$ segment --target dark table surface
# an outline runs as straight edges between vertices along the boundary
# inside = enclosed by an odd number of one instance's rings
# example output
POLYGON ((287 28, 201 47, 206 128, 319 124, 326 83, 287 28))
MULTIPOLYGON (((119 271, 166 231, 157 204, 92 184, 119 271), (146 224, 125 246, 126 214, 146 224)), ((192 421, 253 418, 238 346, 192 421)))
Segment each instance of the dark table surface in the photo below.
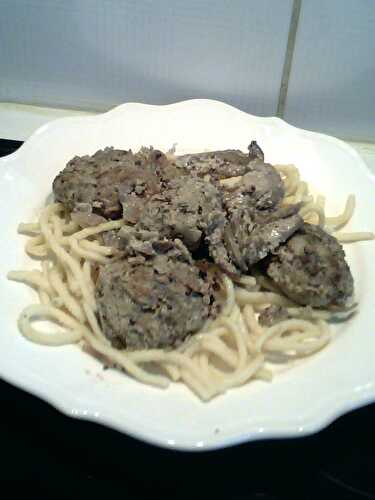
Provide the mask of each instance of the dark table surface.
MULTIPOLYGON (((311 500, 330 498, 348 499, 375 498, 375 431, 375 405, 371 405, 343 416, 320 433, 305 438, 276 440, 251 443, 213 452, 188 453, 174 452, 153 447, 96 424, 72 419, 63 415, 46 403, 0 380, 1 424, 0 449, 3 463, 0 469, 0 479, 34 479, 43 497, 55 495, 78 499, 82 493, 109 496, 115 494, 120 498, 164 498, 178 493, 180 498, 201 498, 204 492, 214 499, 238 499, 253 498, 267 500, 298 498, 311 500), (111 479, 111 486, 99 480, 111 479), (75 485, 73 497, 71 487, 72 479, 75 485)), ((20 146, 21 142, 0 140, 0 156, 8 155, 20 146)))

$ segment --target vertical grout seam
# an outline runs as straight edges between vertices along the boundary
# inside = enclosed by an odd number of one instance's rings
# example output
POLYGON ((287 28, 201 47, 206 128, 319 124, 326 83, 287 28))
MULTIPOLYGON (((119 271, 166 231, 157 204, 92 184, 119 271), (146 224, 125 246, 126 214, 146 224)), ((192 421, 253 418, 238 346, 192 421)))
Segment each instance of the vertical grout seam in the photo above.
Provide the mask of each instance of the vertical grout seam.
POLYGON ((293 0, 292 10, 288 38, 286 51, 283 68, 277 108, 277 117, 283 118, 285 110, 290 75, 295 47, 296 37, 299 22, 302 0, 293 0))

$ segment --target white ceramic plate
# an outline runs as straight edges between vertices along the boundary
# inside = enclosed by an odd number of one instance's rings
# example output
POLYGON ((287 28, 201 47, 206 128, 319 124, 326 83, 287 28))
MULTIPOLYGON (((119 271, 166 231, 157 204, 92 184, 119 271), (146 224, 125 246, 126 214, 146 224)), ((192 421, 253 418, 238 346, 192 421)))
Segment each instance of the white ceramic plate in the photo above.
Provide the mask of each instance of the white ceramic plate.
POLYGON ((154 106, 139 104, 124 104, 107 113, 93 117, 64 118, 42 127, 15 153, 0 160, 1 225, 2 229, 0 271, 1 300, 0 375, 3 379, 44 399, 68 415, 96 421, 148 442, 171 448, 190 450, 211 449, 262 438, 299 436, 317 431, 345 412, 375 400, 375 354, 374 307, 375 288, 374 243, 364 242, 345 247, 355 279, 357 299, 360 305, 360 314, 336 328, 336 338, 325 350, 278 375, 272 383, 258 381, 232 391, 208 403, 201 403, 183 387, 175 384, 166 390, 150 388, 111 370, 104 371, 97 361, 74 346, 56 348, 31 344, 17 332, 16 320, 21 308, 35 300, 35 293, 26 287, 6 280, 5 273, 11 269, 31 268, 31 263, 23 252, 24 238, 16 234, 18 222, 33 220, 50 192, 53 178, 74 155, 90 154, 108 145, 136 150, 142 145, 150 145, 165 150, 178 142, 178 152, 193 152, 205 149, 246 148, 251 139, 256 139, 264 150, 267 162, 276 163, 295 163, 309 183, 328 196, 328 209, 333 213, 341 210, 348 194, 353 193, 357 196, 358 204, 351 226, 357 230, 375 230, 372 198, 375 194, 374 179, 356 152, 346 144, 333 138, 295 128, 276 118, 262 118, 251 116, 220 102, 204 100, 192 100, 166 106, 154 106))

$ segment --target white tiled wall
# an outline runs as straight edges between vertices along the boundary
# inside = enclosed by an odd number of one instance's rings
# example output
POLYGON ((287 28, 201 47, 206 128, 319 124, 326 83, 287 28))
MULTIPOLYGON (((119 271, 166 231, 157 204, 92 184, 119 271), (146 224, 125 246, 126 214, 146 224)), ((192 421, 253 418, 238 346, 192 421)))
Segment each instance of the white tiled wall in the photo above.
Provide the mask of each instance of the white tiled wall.
POLYGON ((303 0, 288 91, 284 118, 295 125, 349 138, 375 141, 375 0, 303 0))
POLYGON ((195 97, 218 98, 254 114, 275 115, 291 14, 292 0, 232 0, 0 0, 0 100, 34 103, 104 110, 124 101, 138 101, 159 104, 195 97))
MULTIPOLYGON (((121 102, 136 101, 159 104, 197 97, 220 99, 251 113, 261 115, 276 115, 292 10, 293 0, 6 0, 0 0, 0 101, 7 101, 92 110, 106 110, 121 102)), ((351 139, 375 141, 375 0, 294 0, 294 4, 302 4, 283 117, 292 124, 351 139)))

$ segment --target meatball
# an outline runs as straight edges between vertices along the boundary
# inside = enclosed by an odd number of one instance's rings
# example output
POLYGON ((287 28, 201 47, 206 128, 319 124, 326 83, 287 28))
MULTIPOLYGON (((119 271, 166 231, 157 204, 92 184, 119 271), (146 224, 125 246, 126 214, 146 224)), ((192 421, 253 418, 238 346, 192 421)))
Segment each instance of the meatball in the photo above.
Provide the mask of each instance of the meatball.
POLYGON ((53 189, 55 200, 64 204, 69 211, 93 213, 108 218, 120 218, 122 211, 118 196, 118 187, 126 177, 128 168, 134 166, 134 156, 131 151, 119 150, 111 148, 105 148, 104 150, 100 150, 91 156, 74 157, 58 175, 53 182, 53 189))
POLYGON ((176 163, 189 170, 192 175, 209 179, 216 184, 219 189, 223 191, 226 209, 231 211, 243 206, 251 206, 260 209, 270 209, 276 206, 284 196, 284 188, 282 180, 276 169, 271 165, 264 162, 264 155, 256 141, 252 141, 248 148, 250 153, 246 154, 239 150, 227 150, 184 155, 177 158, 176 163))
POLYGON ((250 161, 258 159, 264 161, 264 155, 256 141, 252 141, 248 148, 249 151, 248 155, 239 150, 227 150, 206 152, 182 155, 177 157, 176 164, 183 168, 187 169, 194 175, 201 177, 209 176, 213 180, 226 179, 232 177, 242 176, 249 170, 248 166, 250 161))
POLYGON ((224 230, 226 223, 226 215, 222 205, 222 197, 217 188, 211 183, 199 178, 193 177, 181 178, 171 182, 168 188, 160 194, 155 195, 148 201, 136 227, 143 230, 156 231, 162 237, 171 239, 180 238, 190 251, 194 252, 205 246, 208 247, 208 252, 214 261, 226 272, 236 274, 237 270, 231 262, 224 244, 224 230))
POLYGON ((96 288, 96 297, 99 321, 104 334, 116 348, 124 348, 130 350, 158 348, 172 348, 178 346, 190 335, 200 330, 208 319, 216 316, 219 307, 216 295, 218 286, 214 276, 195 267, 188 251, 180 241, 140 238, 136 234, 127 247, 127 253, 123 258, 100 267, 96 288))
MULTIPOLYGON (((177 179, 171 182, 168 189, 152 197, 147 203, 139 220, 138 229, 157 231, 161 237, 172 239, 177 238, 181 239, 188 249, 193 252, 203 245, 208 245, 209 252, 214 259, 219 251, 225 252, 223 237, 223 233, 226 222, 221 195, 214 185, 199 178, 190 177, 177 179)), ((236 272, 234 268, 228 264, 228 271, 236 272)))
POLYGON ((126 221, 132 224, 136 222, 139 209, 144 203, 144 199, 160 191, 163 186, 163 182, 167 182, 178 173, 183 173, 183 169, 174 167, 164 154, 151 148, 142 148, 136 155, 129 151, 107 148, 97 151, 93 156, 74 157, 53 181, 53 190, 56 201, 63 203, 69 211, 79 215, 92 214, 108 219, 116 219, 121 218, 124 212, 126 221))
POLYGON ((353 294, 353 278, 345 258, 345 254, 342 247, 338 241, 319 227, 305 223, 287 242, 277 248, 267 264, 266 271, 269 276, 285 295, 301 305, 310 305, 315 307, 343 306, 353 294))
POLYGON ((224 179, 244 175, 247 171, 247 166, 250 160, 248 155, 239 150, 226 150, 224 151, 218 151, 198 153, 183 155, 177 157, 176 162, 181 167, 188 169, 192 174, 201 177, 208 176, 214 180, 224 179))

